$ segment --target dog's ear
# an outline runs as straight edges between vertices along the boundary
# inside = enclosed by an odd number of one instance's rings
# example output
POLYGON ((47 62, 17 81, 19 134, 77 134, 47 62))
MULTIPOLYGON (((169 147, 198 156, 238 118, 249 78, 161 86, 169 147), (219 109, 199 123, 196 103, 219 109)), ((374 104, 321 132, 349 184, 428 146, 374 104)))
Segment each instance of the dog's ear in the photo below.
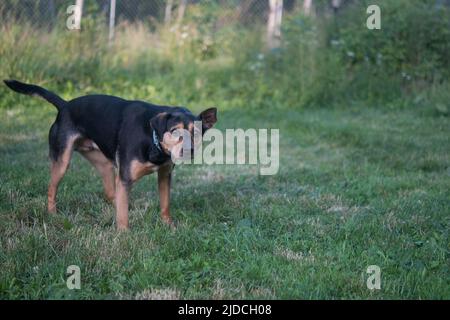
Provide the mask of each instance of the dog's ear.
POLYGON ((213 107, 215 108, 209 108, 205 110, 199 114, 199 117, 202 122, 202 125, 205 130, 212 128, 213 126, 217 121, 217 108, 213 107))
POLYGON ((152 129, 156 130, 157 133, 161 140, 166 130, 167 132, 167 125, 170 114, 166 112, 162 112, 164 113, 160 113, 152 118, 150 121, 150 126, 151 124, 152 129))

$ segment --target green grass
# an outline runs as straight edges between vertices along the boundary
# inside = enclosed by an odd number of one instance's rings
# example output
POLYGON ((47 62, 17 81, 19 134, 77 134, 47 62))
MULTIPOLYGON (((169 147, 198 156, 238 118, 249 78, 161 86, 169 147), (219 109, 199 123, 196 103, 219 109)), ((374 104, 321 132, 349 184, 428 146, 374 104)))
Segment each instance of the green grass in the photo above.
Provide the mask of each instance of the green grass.
MULTIPOLYGON (((56 113, 53 107, 36 100, 15 96, 17 103, 13 108, 0 107, 0 299, 87 298, 228 298, 373 299, 450 298, 449 250, 450 166, 450 128, 448 118, 420 108, 393 110, 359 107, 332 110, 246 109, 219 108, 219 128, 280 128, 280 172, 274 176, 259 176, 255 166, 180 166, 176 168, 173 185, 172 214, 179 227, 173 232, 160 223, 155 176, 145 177, 133 187, 130 215, 131 232, 117 233, 114 226, 114 208, 103 200, 101 182, 90 165, 77 154, 60 187, 58 216, 52 217, 46 214, 46 191, 48 179, 47 133, 56 113), (381 267, 381 290, 369 291, 366 286, 366 267, 374 264, 381 267), (81 267, 81 290, 67 290, 66 285, 66 267, 74 264, 81 267)), ((199 112, 200 107, 187 105, 199 112)), ((127 97, 126 91, 116 93, 127 97)))

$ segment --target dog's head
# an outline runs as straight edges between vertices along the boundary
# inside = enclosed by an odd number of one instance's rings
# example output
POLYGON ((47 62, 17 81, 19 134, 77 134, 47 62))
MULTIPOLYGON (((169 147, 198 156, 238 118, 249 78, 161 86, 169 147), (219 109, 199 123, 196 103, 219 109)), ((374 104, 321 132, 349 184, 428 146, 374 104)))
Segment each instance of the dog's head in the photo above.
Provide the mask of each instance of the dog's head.
POLYGON ((157 138, 163 152, 172 157, 172 159, 181 159, 183 156, 183 144, 185 149, 187 140, 188 138, 190 143, 188 145, 191 149, 191 158, 194 154, 194 146, 200 142, 201 138, 205 131, 213 127, 217 120, 217 108, 212 108, 206 109, 197 116, 194 115, 185 108, 177 108, 171 112, 164 112, 157 115, 151 119, 150 124, 152 128, 156 133, 155 140, 157 138), (195 125, 199 120, 201 123, 201 127, 195 125))

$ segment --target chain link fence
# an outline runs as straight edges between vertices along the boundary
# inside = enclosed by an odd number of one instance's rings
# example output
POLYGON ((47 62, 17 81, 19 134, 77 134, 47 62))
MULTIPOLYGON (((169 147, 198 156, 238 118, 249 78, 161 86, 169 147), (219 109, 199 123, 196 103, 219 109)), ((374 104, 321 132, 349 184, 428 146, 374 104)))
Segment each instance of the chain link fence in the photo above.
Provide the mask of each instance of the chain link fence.
MULTIPOLYGON (((103 17, 108 24, 110 18, 111 2, 115 3, 115 25, 122 23, 144 22, 150 25, 176 23, 181 23, 185 18, 207 20, 216 28, 234 24, 246 26, 257 24, 263 24, 267 22, 270 9, 270 0, 118 0, 114 1, 110 0, 4 0, 0 1, 0 25, 13 21, 21 23, 28 23, 38 27, 48 27, 53 28, 57 27, 57 22, 68 16, 67 8, 77 3, 82 3, 82 16, 103 17)), ((284 0, 285 9, 290 10, 295 4, 296 0, 284 0)))
POLYGON ((356 0, 193 0, 0 0, 0 27, 14 24, 24 24, 31 25, 34 29, 39 28, 50 31, 56 29, 70 28, 67 23, 71 15, 75 15, 74 29, 81 29, 85 19, 98 22, 109 27, 109 42, 113 41, 115 37, 115 30, 122 25, 141 24, 150 32, 162 26, 174 27, 180 31, 178 27, 193 24, 200 26, 198 33, 212 35, 226 28, 258 28, 267 35, 266 40, 269 48, 274 48, 280 46, 282 17, 291 12, 300 10, 309 15, 312 9, 327 6, 335 9, 343 4, 351 3, 356 0))

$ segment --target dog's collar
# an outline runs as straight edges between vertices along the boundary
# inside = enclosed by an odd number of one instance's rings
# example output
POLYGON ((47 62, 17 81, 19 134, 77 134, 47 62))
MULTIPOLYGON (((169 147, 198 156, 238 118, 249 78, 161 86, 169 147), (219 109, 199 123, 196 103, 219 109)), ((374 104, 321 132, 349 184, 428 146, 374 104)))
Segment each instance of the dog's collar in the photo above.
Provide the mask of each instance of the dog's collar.
POLYGON ((162 149, 160 143, 158 139, 157 134, 155 130, 153 130, 153 142, 157 149, 161 152, 162 152, 162 149))

